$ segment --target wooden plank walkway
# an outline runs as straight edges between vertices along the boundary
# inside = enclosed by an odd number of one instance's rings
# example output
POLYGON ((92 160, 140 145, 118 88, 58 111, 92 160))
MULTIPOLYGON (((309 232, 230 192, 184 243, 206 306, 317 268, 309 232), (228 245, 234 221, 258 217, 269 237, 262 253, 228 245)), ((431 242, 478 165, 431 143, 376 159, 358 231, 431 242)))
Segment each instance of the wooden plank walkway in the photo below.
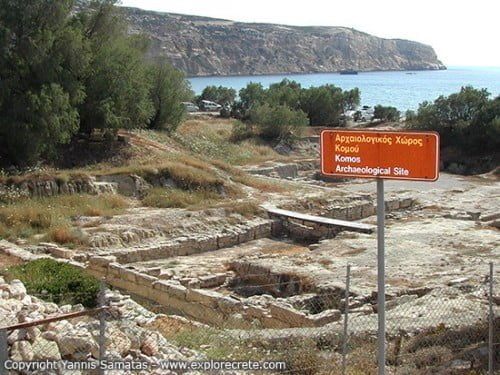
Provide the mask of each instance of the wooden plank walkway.
POLYGON ((347 231, 352 231, 364 233, 372 233, 376 228, 375 226, 368 224, 328 218, 324 217, 305 214, 276 208, 267 206, 263 208, 268 212, 270 216, 277 216, 281 218, 285 219, 289 218, 299 220, 303 222, 307 222, 326 226, 331 227, 335 227, 340 228, 347 231))

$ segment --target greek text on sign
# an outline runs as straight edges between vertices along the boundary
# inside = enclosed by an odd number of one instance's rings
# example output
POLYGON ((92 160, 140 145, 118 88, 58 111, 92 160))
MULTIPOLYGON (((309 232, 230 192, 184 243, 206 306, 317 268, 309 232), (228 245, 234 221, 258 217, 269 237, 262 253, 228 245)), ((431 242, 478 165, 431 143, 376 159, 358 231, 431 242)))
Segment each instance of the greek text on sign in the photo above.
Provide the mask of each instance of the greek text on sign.
POLYGON ((321 132, 321 170, 324 175, 370 178, 375 178, 426 181, 436 181, 439 176, 439 135, 434 132, 369 131, 327 130, 321 132))

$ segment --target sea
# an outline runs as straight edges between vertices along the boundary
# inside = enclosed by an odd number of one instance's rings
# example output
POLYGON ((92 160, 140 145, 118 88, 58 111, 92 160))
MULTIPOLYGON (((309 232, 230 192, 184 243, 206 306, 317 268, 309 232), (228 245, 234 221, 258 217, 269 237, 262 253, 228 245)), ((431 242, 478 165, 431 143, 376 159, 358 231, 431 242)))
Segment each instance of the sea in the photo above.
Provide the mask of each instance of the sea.
POLYGON ((419 104, 425 101, 432 101, 442 95, 449 95, 459 91, 461 87, 469 85, 479 89, 486 88, 494 98, 500 94, 500 67, 476 67, 450 66, 447 70, 433 71, 401 71, 379 72, 360 72, 356 75, 343 75, 336 73, 291 74, 240 76, 225 76, 193 77, 188 79, 194 92, 199 95, 205 87, 210 85, 230 87, 238 91, 250 82, 259 82, 265 87, 280 81, 285 78, 299 82, 304 88, 328 84, 332 84, 343 89, 359 88, 361 95, 361 105, 374 106, 378 104, 395 107, 402 111, 418 109, 419 104))

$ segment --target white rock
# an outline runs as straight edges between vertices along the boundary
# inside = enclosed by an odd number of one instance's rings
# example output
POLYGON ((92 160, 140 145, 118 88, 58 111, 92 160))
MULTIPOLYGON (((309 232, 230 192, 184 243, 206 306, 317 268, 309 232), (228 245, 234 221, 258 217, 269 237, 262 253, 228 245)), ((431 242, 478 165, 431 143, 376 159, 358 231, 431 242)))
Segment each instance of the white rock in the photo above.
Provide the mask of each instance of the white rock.
POLYGON ((8 335, 7 340, 8 344, 11 345, 18 341, 27 340, 27 333, 26 329, 18 329, 13 331, 8 335))
POLYGON ((29 361, 33 360, 33 350, 32 352, 31 344, 27 341, 17 341, 12 345, 10 357, 13 361, 29 361))
POLYGON ((454 279, 447 282, 448 287, 449 286, 451 286, 455 285, 460 284, 469 280, 469 278, 467 277, 462 277, 460 278, 454 279))
POLYGON ((60 360, 61 357, 57 343, 53 341, 49 341, 41 337, 37 337, 32 344, 33 358, 35 360, 60 360))
POLYGON ((9 290, 11 297, 17 299, 21 300, 28 294, 24 285, 20 280, 16 279, 12 280, 9 286, 9 290))
POLYGON ((98 352, 98 347, 92 336, 87 332, 77 332, 79 333, 67 334, 63 335, 59 334, 56 339, 60 352, 62 356, 77 360, 81 359, 82 357, 86 358, 88 354, 98 352))

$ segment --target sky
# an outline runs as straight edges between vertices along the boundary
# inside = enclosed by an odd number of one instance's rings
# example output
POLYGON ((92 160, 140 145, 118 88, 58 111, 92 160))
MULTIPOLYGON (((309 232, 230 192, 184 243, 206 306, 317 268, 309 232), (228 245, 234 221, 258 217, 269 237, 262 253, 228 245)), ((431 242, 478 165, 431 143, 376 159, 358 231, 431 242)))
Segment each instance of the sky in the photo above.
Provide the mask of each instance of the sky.
POLYGON ((201 1, 187 0, 122 0, 121 5, 151 10, 203 16, 246 22, 278 23, 287 25, 310 26, 314 25, 351 27, 379 37, 408 39, 424 43, 432 46, 443 63, 450 66, 491 66, 500 67, 500 0, 419 0, 415 1, 395 0, 309 0, 305 1, 295 0, 205 0, 201 1))

